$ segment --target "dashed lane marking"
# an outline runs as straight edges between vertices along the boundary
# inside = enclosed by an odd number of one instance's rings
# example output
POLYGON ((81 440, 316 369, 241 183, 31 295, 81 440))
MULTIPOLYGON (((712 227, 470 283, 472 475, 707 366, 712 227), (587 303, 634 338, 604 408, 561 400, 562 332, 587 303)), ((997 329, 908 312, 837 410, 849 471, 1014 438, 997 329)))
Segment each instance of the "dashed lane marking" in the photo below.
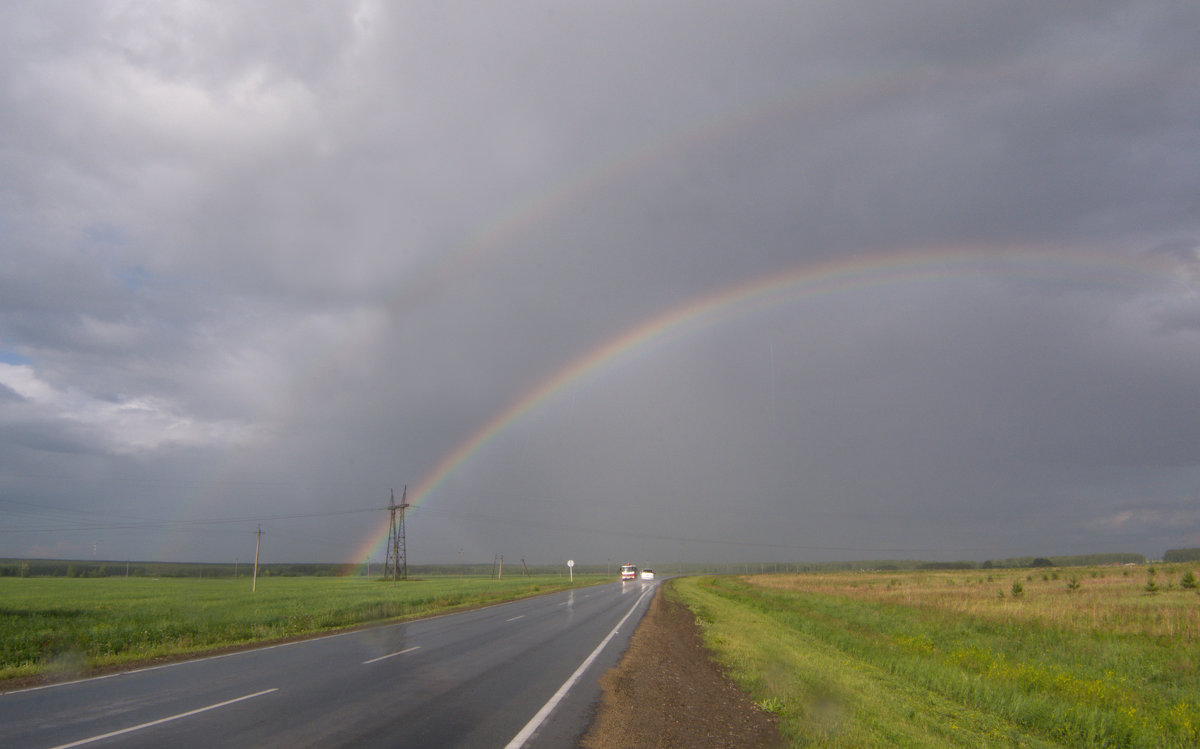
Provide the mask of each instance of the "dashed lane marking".
POLYGON ((278 687, 265 690, 236 698, 142 724, 56 746, 51 749, 68 749, 155 726, 168 722, 187 717, 278 691, 278 687))

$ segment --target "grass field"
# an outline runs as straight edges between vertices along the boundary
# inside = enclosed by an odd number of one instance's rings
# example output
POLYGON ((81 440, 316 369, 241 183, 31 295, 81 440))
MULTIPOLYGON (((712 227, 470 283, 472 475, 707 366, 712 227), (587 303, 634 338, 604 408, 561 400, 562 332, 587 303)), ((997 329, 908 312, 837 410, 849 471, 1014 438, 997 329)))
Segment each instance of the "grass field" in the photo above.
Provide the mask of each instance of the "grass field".
MULTIPOLYGON (((333 630, 370 622, 419 617, 571 587, 566 577, 556 576, 514 577, 501 580, 449 577, 393 583, 361 578, 298 577, 261 579, 254 594, 248 579, 58 578, 0 578, 0 679, 39 675, 74 675, 93 668, 333 630)), ((606 576, 575 576, 575 587, 612 579, 606 576)))
POLYGON ((1200 747, 1200 596, 1185 577, 1187 566, 1160 566, 1151 576, 1146 567, 884 573, 852 573, 683 578, 673 581, 670 592, 692 608, 719 660, 759 705, 779 715, 783 732, 794 746, 849 747, 877 746, 944 747, 1200 747))

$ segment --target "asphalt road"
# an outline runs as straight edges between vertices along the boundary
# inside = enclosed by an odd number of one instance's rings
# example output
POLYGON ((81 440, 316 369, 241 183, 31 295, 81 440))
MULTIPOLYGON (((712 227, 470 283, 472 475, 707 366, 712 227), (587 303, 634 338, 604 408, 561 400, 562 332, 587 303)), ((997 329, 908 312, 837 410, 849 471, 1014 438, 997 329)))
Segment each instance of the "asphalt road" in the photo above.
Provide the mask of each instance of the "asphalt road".
POLYGON ((39 688, 0 693, 0 747, 206 747, 572 747, 589 724, 599 694, 598 677, 619 660, 657 582, 638 581, 587 587, 461 613, 39 688))

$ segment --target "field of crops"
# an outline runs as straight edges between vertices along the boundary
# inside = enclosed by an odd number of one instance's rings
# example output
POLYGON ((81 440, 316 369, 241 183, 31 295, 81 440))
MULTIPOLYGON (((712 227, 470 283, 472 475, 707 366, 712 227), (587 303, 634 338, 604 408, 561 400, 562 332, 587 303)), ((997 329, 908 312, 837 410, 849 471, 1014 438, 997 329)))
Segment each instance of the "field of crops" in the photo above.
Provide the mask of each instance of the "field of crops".
POLYGON ((763 707, 779 715, 784 734, 796 746, 1193 747, 1200 745, 1200 598, 1194 585, 1195 573, 1182 564, 1157 567, 816 574, 686 578, 674 581, 671 592, 693 608, 708 643, 738 682, 763 707))
MULTIPOLYGON (((327 631, 377 621, 419 617, 546 592, 571 586, 566 577, 556 575, 500 579, 444 577, 394 583, 362 578, 297 577, 260 580, 254 593, 249 579, 123 578, 0 578, 0 680, 44 674, 62 676, 82 673, 87 669, 327 631)), ((609 576, 575 576, 574 586, 610 580, 609 576)))

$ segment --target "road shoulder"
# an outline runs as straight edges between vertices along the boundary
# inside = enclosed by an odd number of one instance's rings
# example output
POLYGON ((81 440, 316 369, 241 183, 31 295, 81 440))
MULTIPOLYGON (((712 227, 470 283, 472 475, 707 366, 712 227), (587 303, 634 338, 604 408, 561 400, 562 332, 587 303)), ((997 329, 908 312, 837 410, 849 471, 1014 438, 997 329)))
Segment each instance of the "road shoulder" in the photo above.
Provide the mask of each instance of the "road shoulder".
POLYGON ((579 745, 588 749, 671 747, 748 747, 759 749, 786 747, 772 716, 759 709, 721 671, 709 657, 693 615, 683 604, 667 600, 662 584, 633 635, 621 662, 601 677, 602 695, 596 717, 579 745))

